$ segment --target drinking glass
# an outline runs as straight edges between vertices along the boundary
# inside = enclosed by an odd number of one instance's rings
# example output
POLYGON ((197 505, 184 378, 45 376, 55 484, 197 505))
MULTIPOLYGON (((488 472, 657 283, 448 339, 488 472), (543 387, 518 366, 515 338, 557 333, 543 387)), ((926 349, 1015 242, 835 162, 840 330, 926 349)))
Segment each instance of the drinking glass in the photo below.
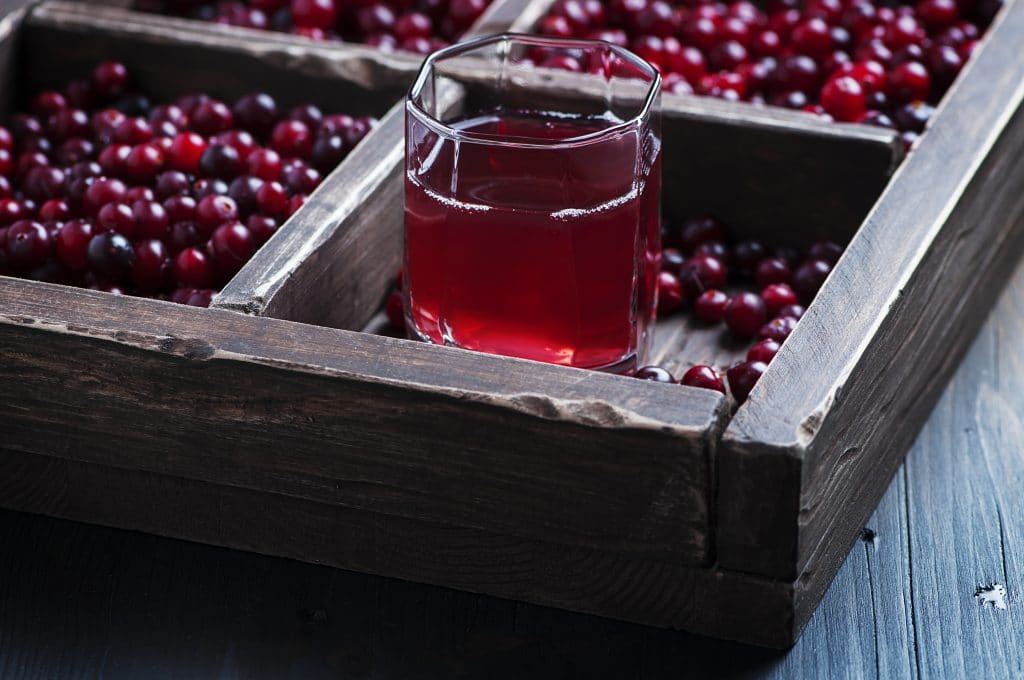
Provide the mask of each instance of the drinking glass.
POLYGON ((404 306, 409 334, 429 342, 571 366, 628 373, 642 363, 651 343, 660 257, 660 78, 654 67, 626 50, 604 42, 505 34, 452 46, 427 57, 406 101, 404 306))

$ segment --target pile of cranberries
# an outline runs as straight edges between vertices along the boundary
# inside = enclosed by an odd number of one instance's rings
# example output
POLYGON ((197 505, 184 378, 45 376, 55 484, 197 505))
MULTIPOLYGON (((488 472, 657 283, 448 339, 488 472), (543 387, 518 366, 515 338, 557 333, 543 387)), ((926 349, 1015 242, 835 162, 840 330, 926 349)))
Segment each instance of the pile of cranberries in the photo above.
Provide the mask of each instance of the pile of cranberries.
POLYGON ((0 131, 0 274, 164 299, 206 307, 214 294, 303 202, 324 177, 373 126, 373 119, 323 114, 313 105, 302 105, 283 112, 271 96, 262 92, 243 96, 232 106, 202 94, 188 94, 169 104, 153 106, 146 97, 133 91, 125 65, 110 61, 97 66, 89 79, 72 81, 63 91, 43 91, 31 100, 31 113, 15 114, 0 131))
POLYGON ((399 49, 425 55, 458 40, 484 12, 491 0, 216 0, 136 0, 135 8, 237 26, 291 33, 319 40, 332 39, 363 43, 386 50, 399 49))
MULTIPOLYGON (((717 2, 710 0, 558 0, 536 30, 549 36, 599 38, 630 49, 662 71, 665 90, 676 93, 693 93, 809 111, 841 122, 858 122, 900 130, 908 148, 923 130, 935 104, 954 80, 1002 4, 1002 0, 922 0, 909 4, 888 0, 769 0, 763 5, 744 0, 717 2)), ((569 55, 556 55, 547 66, 572 70, 586 70, 589 66, 569 55)))
MULTIPOLYGON (((746 360, 727 369, 726 376, 729 389, 736 401, 742 403, 800 319, 843 252, 841 245, 828 241, 817 242, 804 252, 791 246, 768 248, 760 241, 748 240, 729 245, 728 230, 722 222, 710 216, 701 216, 684 221, 679 230, 665 229, 662 236, 667 245, 662 254, 662 268, 658 280, 658 314, 661 318, 687 310, 701 323, 709 325, 723 324, 736 341, 754 341, 747 353, 746 360)), ((689 369, 679 380, 681 384, 711 389, 726 393, 726 383, 713 367, 698 364, 689 369)), ((661 367, 647 366, 638 370, 635 377, 661 382, 675 382, 674 377, 661 367)))

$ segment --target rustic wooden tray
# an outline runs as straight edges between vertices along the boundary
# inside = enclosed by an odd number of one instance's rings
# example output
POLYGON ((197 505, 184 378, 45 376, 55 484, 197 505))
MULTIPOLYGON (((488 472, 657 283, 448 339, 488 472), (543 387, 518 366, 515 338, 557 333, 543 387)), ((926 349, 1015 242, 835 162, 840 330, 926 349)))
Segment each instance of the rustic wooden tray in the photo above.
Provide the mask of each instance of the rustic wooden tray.
MULTIPOLYGON (((1019 252, 1024 200, 1013 184, 1024 181, 1024 63, 1017 46, 1024 29, 1024 0, 1011 0, 916 149, 889 180, 900 156, 892 134, 878 129, 820 123, 809 116, 693 98, 665 97, 665 208, 670 217, 701 208, 716 210, 744 234, 799 241, 824 235, 850 243, 846 254, 749 399, 734 415, 718 394, 358 333, 382 302, 401 253, 401 112, 395 108, 231 282, 208 310, 0 277, 0 403, 3 409, 0 505, 203 541, 775 646, 791 645, 836 571, 1019 252)), ((103 51, 146 73, 146 60, 175 50, 160 72, 186 69, 189 85, 233 94, 255 85, 350 110, 360 101, 377 114, 396 102, 413 69, 408 60, 352 48, 126 12, 47 3, 24 19, 16 13, 0 24, 0 69, 37 85, 83 70, 103 51), (61 56, 41 65, 42 49, 61 56), (212 62, 234 66, 219 76, 212 62)), ((729 358, 731 349, 714 334, 676 322, 659 325, 658 354, 671 366, 729 358)))

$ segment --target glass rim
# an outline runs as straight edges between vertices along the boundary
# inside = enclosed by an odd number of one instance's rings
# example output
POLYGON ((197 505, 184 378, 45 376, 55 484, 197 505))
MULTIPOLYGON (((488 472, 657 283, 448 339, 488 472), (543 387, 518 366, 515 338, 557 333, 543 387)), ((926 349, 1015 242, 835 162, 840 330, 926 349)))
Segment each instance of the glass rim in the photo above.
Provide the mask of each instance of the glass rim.
POLYGON ((655 100, 660 93, 661 75, 656 68, 630 50, 606 41, 576 38, 559 38, 512 32, 505 32, 471 39, 451 45, 428 55, 423 61, 406 97, 406 110, 435 132, 448 138, 498 146, 546 149, 582 146, 630 131, 653 109, 655 100), (525 141, 529 138, 506 139, 490 134, 457 129, 445 123, 429 113, 417 102, 418 94, 426 83, 427 75, 437 61, 489 44, 506 41, 554 48, 581 49, 598 47, 610 50, 623 59, 648 72, 651 76, 646 95, 637 113, 622 122, 594 132, 562 139, 525 141))

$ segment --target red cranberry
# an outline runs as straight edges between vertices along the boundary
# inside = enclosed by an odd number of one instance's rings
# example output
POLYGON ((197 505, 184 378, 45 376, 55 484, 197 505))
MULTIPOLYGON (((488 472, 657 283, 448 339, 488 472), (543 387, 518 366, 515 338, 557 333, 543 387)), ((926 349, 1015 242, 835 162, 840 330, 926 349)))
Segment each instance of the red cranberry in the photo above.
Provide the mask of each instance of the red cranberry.
POLYGON ((758 286, 765 287, 772 284, 785 283, 789 283, 792 278, 792 272, 789 266, 785 260, 778 257, 762 259, 757 266, 755 274, 755 280, 758 286))
POLYGON ((63 109, 50 116, 48 124, 48 130, 53 140, 59 142, 70 138, 83 137, 88 137, 91 131, 91 127, 88 115, 84 111, 77 109, 63 109))
POLYGON ((813 58, 820 58, 826 56, 833 48, 833 42, 830 27, 825 21, 819 18, 810 18, 794 27, 790 37, 790 44, 797 53, 807 55, 813 58))
POLYGON ((761 362, 766 364, 770 363, 781 347, 781 344, 775 340, 769 338, 760 341, 748 350, 746 357, 748 361, 752 361, 761 362))
POLYGON ((124 201, 127 188, 119 179, 101 178, 93 182, 84 193, 83 200, 83 208, 87 215, 94 215, 98 213, 101 207, 109 203, 124 201))
POLYGON ((93 71, 91 80, 93 92, 104 99, 112 100, 124 93, 128 85, 129 77, 127 68, 119 62, 107 61, 97 66, 93 71))
POLYGON ((703 292, 694 302, 694 313, 696 317, 702 321, 709 323, 718 323, 722 321, 725 315, 725 311, 730 299, 727 294, 717 289, 711 289, 703 292))
POLYGON ((125 162, 132 149, 129 145, 121 144, 112 144, 101 151, 98 157, 98 162, 104 172, 110 175, 123 175, 125 162))
POLYGON ((149 183, 160 171, 164 162, 164 153, 158 148, 151 144, 143 144, 133 148, 125 158, 123 165, 123 172, 129 180, 140 183, 149 183))
POLYGON ((919 44, 926 37, 924 29, 919 25, 914 17, 909 15, 901 15, 886 26, 884 41, 891 50, 897 50, 911 44, 919 44))
POLYGON ((749 278, 753 276, 759 262, 764 258, 766 254, 764 246, 760 242, 754 241, 745 241, 736 245, 733 252, 733 262, 735 271, 740 277, 749 278))
POLYGON ((200 171, 206 178, 231 179, 241 173, 244 165, 237 150, 230 146, 219 144, 212 144, 204 151, 200 159, 200 171))
POLYGON ((797 296, 790 286, 784 283, 779 283, 766 286, 761 292, 761 299, 763 300, 768 316, 773 317, 779 314, 780 310, 788 305, 797 304, 798 300, 797 296))
POLYGON ((112 135, 113 141, 123 144, 134 145, 141 144, 150 141, 153 137, 153 129, 151 125, 145 118, 139 117, 129 118, 114 129, 112 135))
POLYGON ((10 225, 17 221, 28 217, 28 212, 21 203, 13 199, 7 198, 0 200, 0 227, 10 225))
POLYGON ((236 202, 230 197, 219 195, 208 195, 199 201, 196 208, 195 218, 199 225, 211 231, 225 222, 237 220, 239 215, 236 202))
POLYGON ((271 149, 257 149, 248 157, 247 164, 248 174, 257 177, 266 181, 271 181, 279 179, 282 171, 283 165, 282 159, 278 153, 271 149))
POLYGON ((257 246, 261 245, 269 239, 276 231, 279 225, 278 221, 272 216, 261 214, 253 214, 246 221, 246 226, 250 231, 257 246))
POLYGON ((216 229, 210 241, 210 250, 218 270, 225 276, 233 275, 245 264, 255 251, 255 243, 251 233, 245 226, 237 222, 231 222, 222 225, 216 229))
POLYGON ((818 241, 811 246, 808 252, 808 259, 819 259, 833 265, 839 260, 843 252, 843 247, 835 242, 829 241, 818 241))
POLYGON ((730 368, 727 372, 727 378, 733 397, 740 403, 744 403, 761 376, 767 369, 767 364, 759 361, 745 361, 730 368))
POLYGON ((454 25, 459 32, 466 30, 477 20, 486 8, 487 5, 485 0, 451 0, 449 4, 448 14, 454 25))
POLYGON ((782 91, 797 91, 806 94, 812 92, 820 83, 821 75, 817 64, 812 58, 804 55, 793 55, 782 60, 775 74, 776 87, 782 91))
POLYGON ((259 147, 252 135, 246 131, 242 130, 230 130, 219 133, 211 138, 211 143, 223 144, 234 148, 238 153, 243 162, 247 160, 250 154, 254 152, 259 147))
POLYGON ((807 304, 811 302, 819 289, 831 271, 831 265, 825 261, 816 259, 806 262, 798 268, 794 274, 792 286, 803 303, 807 304))
POLYGON ((22 182, 22 190, 27 197, 36 201, 43 202, 56 197, 60 194, 65 180, 64 172, 57 168, 46 166, 34 166, 26 172, 22 182))
POLYGON ((865 111, 867 100, 865 91, 857 80, 848 76, 830 79, 825 85, 820 94, 821 103, 825 110, 836 120, 842 122, 852 122, 857 120, 865 111))
POLYGON ((307 197, 302 194, 298 194, 291 197, 289 201, 289 206, 285 217, 289 217, 299 210, 304 204, 307 197))
POLYGON ((766 316, 766 308, 760 297, 753 293, 741 292, 734 296, 726 306, 724 320, 731 333, 738 338, 743 339, 753 337, 764 323, 766 316))
POLYGON ((61 222, 65 221, 71 217, 71 210, 68 204, 63 200, 55 198, 47 201, 40 207, 39 214, 39 219, 45 222, 50 221, 61 222))
POLYGON ((318 28, 322 30, 327 30, 333 27, 337 18, 337 8, 334 0, 290 0, 291 17, 296 27, 307 28, 318 28))
POLYGON ((713 217, 707 216, 700 216, 686 221, 682 227, 680 241, 681 250, 685 254, 693 254, 694 250, 701 244, 712 241, 725 241, 726 231, 724 225, 713 217))
POLYGON ((167 212, 161 204, 152 201, 138 200, 132 204, 132 212, 137 236, 144 238, 161 239, 167 236, 170 222, 167 212))
POLYGON ((208 145, 201 135, 193 132, 183 132, 176 136, 167 155, 167 162, 170 167, 177 170, 194 174, 199 172, 200 166, 200 160, 208 145))
POLYGON ((293 157, 306 158, 311 154, 313 143, 313 137, 308 127, 300 121, 287 120, 277 124, 274 129, 271 138, 271 147, 284 157, 293 157))
POLYGON ((175 278, 184 287, 207 288, 212 281, 214 274, 212 262, 202 251, 194 247, 188 247, 180 251, 174 260, 173 269, 175 278))
POLYGON ((705 255, 698 255, 687 261, 681 269, 680 274, 680 281, 683 287, 684 294, 688 300, 693 300, 703 291, 713 288, 721 288, 726 285, 728 277, 726 268, 718 259, 705 255))
POLYGON ((682 306, 684 300, 683 293, 683 288, 678 278, 672 273, 667 271, 663 271, 659 273, 657 285, 658 289, 658 303, 657 307, 659 315, 667 315, 678 311, 682 306))
POLYGON ((764 339, 772 339, 782 344, 795 328, 798 320, 792 317, 776 317, 762 327, 758 331, 758 337, 764 339))
POLYGON ((922 101, 916 101, 905 105, 896 110, 894 117, 895 122, 899 129, 906 131, 907 130, 917 133, 922 133, 935 110, 930 104, 922 101))
POLYGON ((675 381, 669 372, 662 368, 657 366, 645 366, 638 369, 634 375, 636 378, 649 381, 670 384, 674 384, 675 381))
POLYGON ((192 186, 192 194, 198 201, 208 196, 223 196, 227 194, 229 187, 227 183, 222 180, 214 178, 202 178, 196 180, 192 186))
POLYGON ((251 93, 240 98, 234 105, 233 114, 237 125, 255 135, 264 136, 271 131, 279 115, 276 101, 267 93, 251 93))
POLYGON ((84 271, 87 265, 86 254, 89 243, 94 234, 93 222, 86 220, 72 219, 66 222, 57 235, 55 242, 57 258, 61 264, 75 271, 84 271))
POLYGON ((715 370, 709 366, 703 365, 695 365, 686 371, 679 382, 683 385, 700 388, 714 390, 724 394, 726 393, 725 386, 721 378, 715 370))
POLYGON ((134 237, 136 230, 135 218, 132 209, 124 203, 108 203, 99 210, 96 223, 101 231, 118 232, 129 238, 134 237))
POLYGON ((428 38, 432 35, 433 27, 430 17, 422 12, 414 11, 401 15, 396 21, 394 27, 394 35, 400 42, 407 39, 419 37, 424 38, 428 38))
POLYGON ((28 220, 19 220, 6 229, 6 253, 8 265, 19 270, 28 270, 43 265, 49 257, 52 249, 52 240, 48 231, 42 224, 28 220))
POLYGON ((130 274, 135 258, 135 253, 130 241, 124 235, 114 232, 103 232, 92 237, 88 244, 86 257, 89 268, 105 280, 112 282, 120 282, 130 274))
POLYGON ((888 96, 895 102, 904 103, 915 100, 925 99, 929 96, 931 89, 930 77, 926 68, 918 62, 909 61, 896 66, 889 76, 887 91, 888 96))
POLYGON ((284 187, 279 182, 265 182, 258 190, 256 194, 257 205, 260 211, 269 215, 283 215, 288 209, 289 196, 284 187))
POLYGON ((135 262, 132 274, 132 280, 141 292, 153 293, 167 288, 172 282, 170 257, 166 247, 162 241, 155 239, 145 239, 135 244, 135 262))

